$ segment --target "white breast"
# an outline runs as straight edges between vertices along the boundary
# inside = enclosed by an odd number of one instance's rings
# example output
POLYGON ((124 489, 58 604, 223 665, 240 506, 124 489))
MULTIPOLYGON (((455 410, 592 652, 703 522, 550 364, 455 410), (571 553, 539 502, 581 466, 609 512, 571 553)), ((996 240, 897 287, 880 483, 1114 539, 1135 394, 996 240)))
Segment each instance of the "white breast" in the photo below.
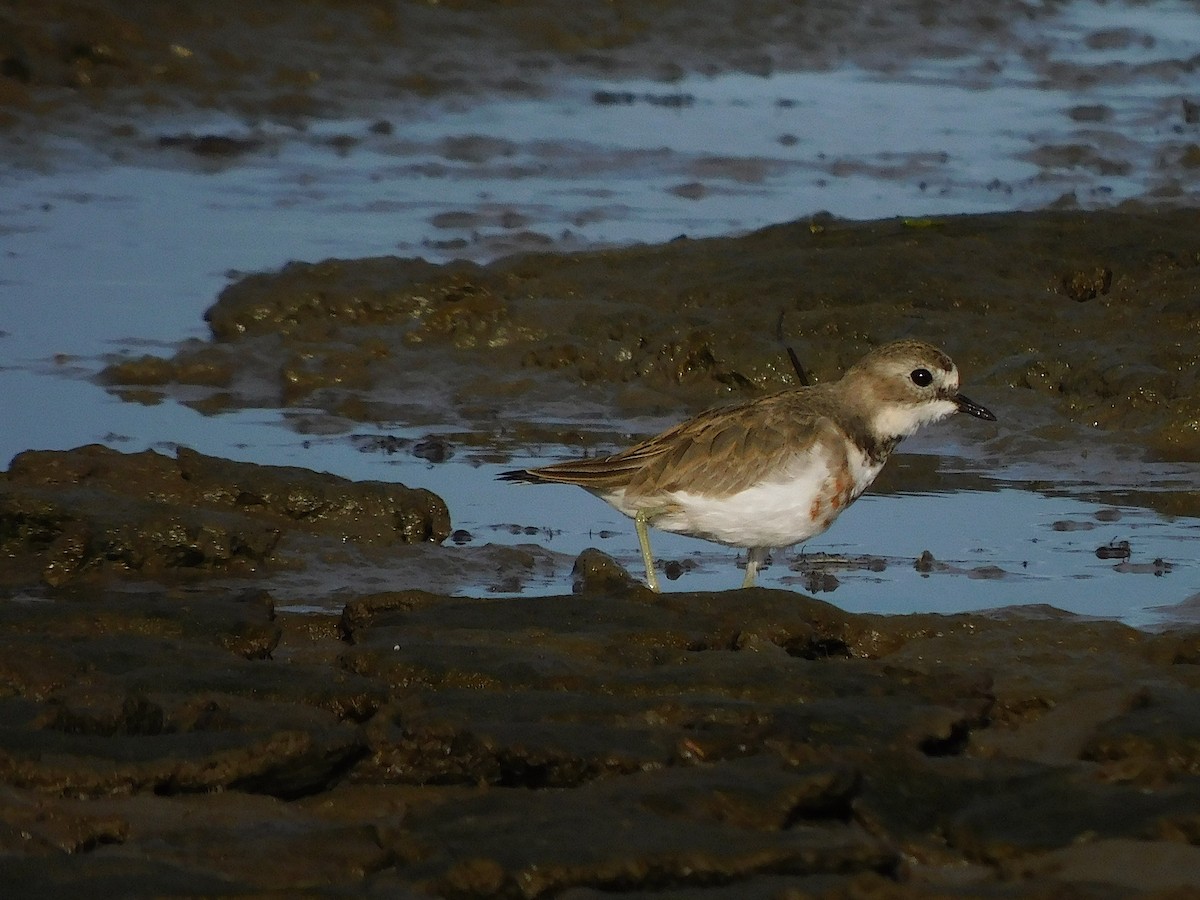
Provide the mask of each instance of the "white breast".
POLYGON ((813 450, 796 456, 790 465, 742 492, 724 497, 714 497, 687 491, 675 491, 651 499, 641 498, 636 508, 625 504, 621 493, 605 496, 606 500, 631 517, 642 507, 651 513, 651 524, 663 530, 687 534, 733 546, 773 548, 789 546, 807 539, 826 530, 839 513, 873 481, 882 467, 855 447, 848 454, 848 467, 840 472, 835 471, 828 456, 813 450), (849 495, 837 508, 829 508, 828 499, 840 477, 849 495), (655 516, 655 509, 666 510, 655 516))

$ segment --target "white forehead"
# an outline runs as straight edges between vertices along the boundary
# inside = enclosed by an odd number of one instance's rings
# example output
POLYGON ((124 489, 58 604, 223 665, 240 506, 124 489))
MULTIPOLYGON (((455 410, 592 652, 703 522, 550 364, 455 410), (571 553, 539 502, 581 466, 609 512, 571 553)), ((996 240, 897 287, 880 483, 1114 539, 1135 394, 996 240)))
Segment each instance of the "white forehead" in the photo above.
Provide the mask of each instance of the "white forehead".
POLYGON ((959 383, 959 374, 956 365, 952 364, 948 370, 937 368, 929 370, 933 373, 935 381, 952 389, 957 390, 959 383))

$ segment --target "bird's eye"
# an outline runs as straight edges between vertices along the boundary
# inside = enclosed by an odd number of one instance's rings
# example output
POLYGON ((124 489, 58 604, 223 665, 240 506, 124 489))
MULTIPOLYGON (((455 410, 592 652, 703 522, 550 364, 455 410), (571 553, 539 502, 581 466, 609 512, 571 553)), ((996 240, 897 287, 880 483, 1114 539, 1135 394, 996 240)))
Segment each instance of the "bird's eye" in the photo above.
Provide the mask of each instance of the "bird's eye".
POLYGON ((913 383, 921 388, 927 386, 933 382, 933 376, 929 370, 924 368, 917 368, 911 372, 910 377, 913 383))

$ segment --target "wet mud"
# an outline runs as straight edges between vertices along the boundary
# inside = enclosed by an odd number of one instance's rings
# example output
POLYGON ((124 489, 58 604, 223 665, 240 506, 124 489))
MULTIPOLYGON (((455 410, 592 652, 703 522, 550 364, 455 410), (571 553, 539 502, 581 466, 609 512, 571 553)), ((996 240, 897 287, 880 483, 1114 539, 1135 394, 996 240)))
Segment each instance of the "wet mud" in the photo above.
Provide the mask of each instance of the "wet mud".
MULTIPOLYGON (((429 491, 207 457, 184 448, 135 454, 85 447, 20 454, 0 479, 0 882, 15 895, 513 897, 1181 897, 1200 890, 1200 628, 1184 624, 1158 635, 1036 607, 992 615, 854 615, 798 593, 767 590, 655 595, 596 549, 575 560, 574 593, 542 598, 456 597, 451 569, 515 573, 541 564, 532 548, 459 548, 447 506, 429 491), (387 558, 425 576, 426 590, 391 591, 369 580, 387 558)), ((441 461, 452 443, 351 435, 380 420, 449 427, 500 456, 531 440, 594 441, 572 430, 593 413, 668 417, 794 382, 788 346, 816 381, 835 377, 874 343, 913 334, 949 347, 976 398, 1002 415, 979 452, 995 457, 1043 453, 1092 435, 1151 457, 1200 460, 1200 215, 1136 204, 1103 213, 1072 210, 854 223, 819 216, 737 237, 437 265, 408 257, 306 261, 236 279, 207 313, 211 336, 163 354, 111 359, 100 380, 132 403, 175 398, 209 414, 246 407, 303 409, 306 427, 441 461)), ((358 110, 357 86, 424 99, 493 91, 533 95, 564 71, 654 76, 834 63, 887 64, 902 49, 951 55, 1038 12, 1023 6, 801 6, 761 2, 727 29, 709 4, 307 4, 297 9, 214 2, 199 13, 164 4, 0 3, 0 117, 5 145, 37 165, 54 135, 82 135, 103 153, 126 145, 142 108, 218 109, 283 121, 358 110)), ((236 136, 180 133, 163 146, 207 165, 258 149, 236 136)), ((1199 495, 1182 489, 1164 503, 1195 516, 1199 495)))
MULTIPOLYGON (((1155 896, 1155 890, 1198 884, 1200 631, 1156 635, 1037 608, 995 616, 856 616, 794 593, 759 589, 727 594, 654 595, 596 550, 577 560, 575 593, 559 597, 486 599, 414 591, 353 594, 339 616, 280 612, 270 589, 207 590, 195 572, 171 584, 140 571, 11 594, 0 608, 3 725, 0 729, 0 867, 11 890, 77 892, 99 883, 137 895, 360 892, 393 896, 590 896, 593 892, 671 896, 1062 896, 1155 896)), ((7 519, 4 550, 9 560, 46 552, 33 541, 20 542, 7 519)), ((160 464, 143 454, 125 458, 129 473, 160 464)), ((81 450, 57 459, 61 470, 95 455, 81 450)))
MULTIPOLYGON (((263 8, 225 0, 213 0, 200 12, 150 3, 113 4, 104 0, 49 0, 34 10, 12 0, 0 5, 1 124, 17 131, 15 144, 38 141, 48 117, 103 137, 104 127, 81 117, 98 112, 113 116, 118 138, 136 129, 136 113, 149 109, 218 109, 257 120, 303 123, 317 116, 360 112, 380 96, 461 99, 497 92, 513 96, 538 96, 563 76, 651 77, 667 85, 689 73, 743 72, 764 78, 775 71, 820 70, 847 63, 878 70, 897 69, 907 59, 968 57, 984 44, 1030 41, 1030 64, 1046 67, 1045 76, 1065 82, 1127 77, 1141 70, 1168 75, 1190 72, 1191 59, 1061 65, 1048 57, 1049 40, 1028 39, 1026 28, 1055 17, 1057 5, 1035 8, 1022 3, 884 4, 832 3, 814 7, 775 0, 753 0, 735 17, 721 3, 614 3, 583 7, 565 0, 532 0, 501 4, 463 0, 439 3, 363 1, 263 8)), ((1130 29, 1097 29, 1089 45, 1119 49, 1153 44, 1154 38, 1130 29)), ((202 141, 192 148, 208 156, 246 149, 232 141, 202 141)), ((1113 111, 1082 107, 1078 117, 1103 122, 1113 111)), ((608 92, 598 102, 629 102, 627 94, 608 92)))
POLYGON ((324 538, 330 544, 393 545, 443 541, 450 533, 450 516, 443 501, 428 491, 396 484, 358 483, 297 468, 255 466, 208 457, 180 447, 173 458, 152 451, 126 455, 95 444, 69 453, 32 451, 18 455, 0 481, 0 533, 9 561, 0 580, 19 587, 37 581, 56 587, 79 579, 131 575, 146 578, 174 575, 253 574, 315 552, 314 543, 288 546, 292 538, 324 538))
POLYGON ((436 409, 444 421, 478 430, 491 423, 552 418, 565 384, 596 407, 649 416, 795 385, 797 377, 786 351, 790 346, 814 381, 835 378, 870 348, 898 336, 918 336, 950 348, 972 393, 1003 409, 995 445, 1061 443, 1096 429, 1165 458, 1200 461, 1200 215, 1195 210, 1104 212, 1043 212, 860 223, 824 220, 784 224, 739 237, 673 241, 667 245, 587 252, 522 254, 482 266, 466 262, 439 266, 408 257, 292 263, 279 272, 247 276, 228 287, 205 315, 213 339, 184 346, 172 359, 149 356, 115 361, 101 377, 129 396, 207 384, 199 409, 292 405, 324 409, 339 421, 420 421, 436 409))

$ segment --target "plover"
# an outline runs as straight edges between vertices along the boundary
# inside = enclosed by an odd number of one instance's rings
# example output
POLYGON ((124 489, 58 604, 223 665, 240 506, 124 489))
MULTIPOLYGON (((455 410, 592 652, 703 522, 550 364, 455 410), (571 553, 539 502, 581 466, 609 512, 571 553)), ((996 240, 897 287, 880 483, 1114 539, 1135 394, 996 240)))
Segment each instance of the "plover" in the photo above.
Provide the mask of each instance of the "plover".
POLYGON ((497 477, 506 481, 569 484, 584 488, 634 519, 649 587, 659 590, 647 527, 689 535, 748 550, 744 587, 753 586, 758 569, 772 549, 790 546, 822 533, 872 483, 899 442, 922 426, 961 412, 992 422, 996 418, 989 410, 959 393, 959 372, 949 356, 934 346, 915 340, 900 340, 872 350, 835 382, 785 390, 741 403, 711 409, 656 436, 609 456, 566 461, 540 468, 510 470, 497 477))

